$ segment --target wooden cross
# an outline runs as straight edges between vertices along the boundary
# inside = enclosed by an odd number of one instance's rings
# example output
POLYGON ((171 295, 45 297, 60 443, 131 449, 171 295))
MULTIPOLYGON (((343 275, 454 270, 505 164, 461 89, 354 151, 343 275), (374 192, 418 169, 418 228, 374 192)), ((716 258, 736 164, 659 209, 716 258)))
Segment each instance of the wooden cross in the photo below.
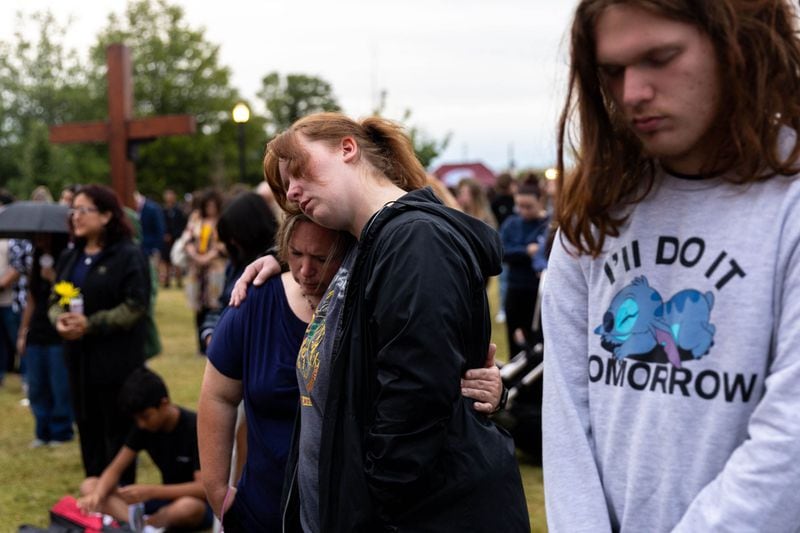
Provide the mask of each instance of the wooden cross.
POLYGON ((112 186, 124 204, 134 209, 134 192, 136 188, 136 178, 134 162, 129 159, 129 148, 131 143, 144 141, 170 135, 191 134, 196 131, 195 117, 188 115, 170 115, 133 119, 133 94, 132 69, 129 49, 121 44, 112 44, 107 49, 108 112, 110 120, 101 122, 70 123, 50 127, 50 143, 107 142, 109 147, 112 186))

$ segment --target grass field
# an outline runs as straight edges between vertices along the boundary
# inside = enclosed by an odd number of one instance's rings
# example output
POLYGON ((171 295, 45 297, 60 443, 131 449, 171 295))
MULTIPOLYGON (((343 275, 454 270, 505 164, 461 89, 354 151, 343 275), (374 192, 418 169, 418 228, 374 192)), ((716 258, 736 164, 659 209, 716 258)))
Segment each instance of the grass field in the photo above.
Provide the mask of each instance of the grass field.
MULTIPOLYGON (((66 493, 75 495, 82 476, 82 469, 77 441, 55 448, 44 447, 32 450, 27 447, 33 437, 33 419, 28 407, 19 404, 23 396, 18 376, 10 374, 0 392, 0 499, 0 533, 14 533, 22 523, 45 528, 48 523, 48 508, 66 493)), ((166 379, 173 401, 195 410, 205 359, 197 356, 192 315, 186 306, 182 291, 173 290, 160 290, 156 308, 156 318, 164 347, 162 354, 151 360, 149 365, 166 379)), ((541 469, 525 464, 522 457, 520 463, 533 532, 545 532, 541 469)), ((144 453, 139 462, 138 481, 156 483, 160 480, 157 470, 144 453)), ((498 354, 506 354, 504 327, 495 325, 494 337, 499 346, 498 354)), ((491 299, 496 302, 492 286, 491 299)))

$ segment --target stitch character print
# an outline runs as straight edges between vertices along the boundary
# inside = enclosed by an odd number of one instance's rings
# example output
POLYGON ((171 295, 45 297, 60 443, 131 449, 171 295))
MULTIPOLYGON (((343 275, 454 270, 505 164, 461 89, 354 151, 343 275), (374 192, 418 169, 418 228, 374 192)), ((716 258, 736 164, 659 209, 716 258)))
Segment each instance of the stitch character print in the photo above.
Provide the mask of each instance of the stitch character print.
POLYGON ((593 332, 601 336, 601 345, 619 361, 627 357, 649 359, 665 358, 674 366, 680 369, 682 360, 698 359, 709 353, 716 328, 710 321, 710 316, 714 303, 714 295, 710 292, 702 293, 693 289, 681 290, 665 303, 658 291, 651 287, 645 276, 639 276, 615 295, 599 326, 593 332))

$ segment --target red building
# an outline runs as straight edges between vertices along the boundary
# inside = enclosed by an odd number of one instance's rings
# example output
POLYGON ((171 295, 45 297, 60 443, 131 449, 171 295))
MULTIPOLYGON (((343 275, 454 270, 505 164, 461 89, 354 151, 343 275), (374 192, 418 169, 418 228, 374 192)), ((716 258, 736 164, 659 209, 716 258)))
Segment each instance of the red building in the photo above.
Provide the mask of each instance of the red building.
POLYGON ((457 186, 459 182, 463 179, 469 178, 474 179, 486 188, 490 188, 494 186, 496 180, 496 176, 490 169, 480 162, 474 162, 472 163, 461 163, 443 164, 434 170, 433 174, 447 186, 452 188, 457 186))

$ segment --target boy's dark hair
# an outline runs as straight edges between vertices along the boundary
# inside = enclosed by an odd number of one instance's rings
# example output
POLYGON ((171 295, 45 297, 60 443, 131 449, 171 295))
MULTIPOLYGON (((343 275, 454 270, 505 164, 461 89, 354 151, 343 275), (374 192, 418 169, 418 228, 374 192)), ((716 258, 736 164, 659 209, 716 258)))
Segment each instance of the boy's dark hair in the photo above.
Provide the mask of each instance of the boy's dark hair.
POLYGON ((159 407, 163 398, 170 398, 167 388, 161 377, 147 368, 143 367, 133 371, 123 384, 119 396, 119 403, 120 409, 126 416, 133 416, 140 413, 149 408, 159 407))
POLYGON ((537 199, 541 197, 541 192, 539 186, 535 183, 526 183, 519 186, 516 192, 517 195, 526 195, 535 196, 537 199))

